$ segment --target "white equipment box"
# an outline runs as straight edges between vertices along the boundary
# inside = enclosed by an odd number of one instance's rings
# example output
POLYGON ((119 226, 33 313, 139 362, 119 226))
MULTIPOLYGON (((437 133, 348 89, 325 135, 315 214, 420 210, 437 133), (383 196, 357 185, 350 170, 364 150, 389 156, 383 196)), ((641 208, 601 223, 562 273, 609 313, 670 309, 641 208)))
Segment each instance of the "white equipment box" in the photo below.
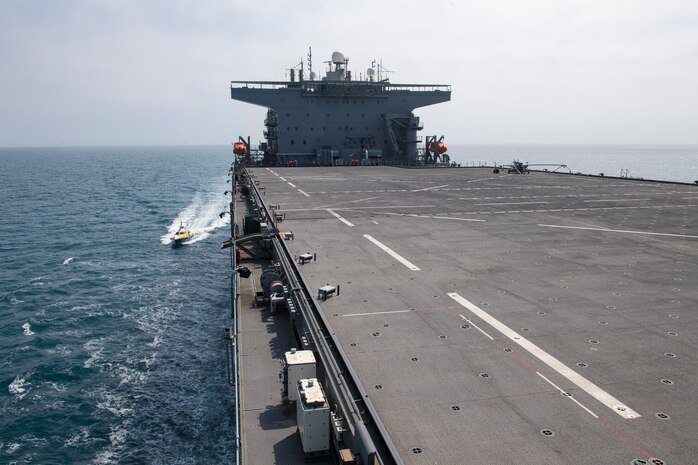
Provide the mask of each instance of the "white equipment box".
POLYGON ((283 391, 284 397, 288 396, 289 400, 294 401, 298 400, 296 385, 300 379, 316 378, 316 361, 313 352, 309 350, 300 350, 293 349, 285 353, 284 358, 284 372, 282 376, 283 382, 283 391))
POLYGON ((329 450, 330 446, 330 410, 322 387, 316 378, 303 379, 298 382, 297 387, 298 402, 297 403, 297 421, 300 437, 305 455, 318 455, 329 450))

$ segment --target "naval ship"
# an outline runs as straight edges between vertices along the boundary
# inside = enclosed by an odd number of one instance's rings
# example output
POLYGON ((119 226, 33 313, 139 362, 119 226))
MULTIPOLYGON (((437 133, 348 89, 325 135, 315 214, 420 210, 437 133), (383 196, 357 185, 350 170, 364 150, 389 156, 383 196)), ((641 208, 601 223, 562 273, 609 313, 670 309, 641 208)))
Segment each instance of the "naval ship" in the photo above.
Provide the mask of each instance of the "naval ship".
POLYGON ((267 108, 263 143, 252 148, 249 137, 238 139, 231 168, 230 239, 232 325, 226 333, 230 358, 230 381, 236 392, 238 464, 591 464, 698 464, 698 192, 694 185, 514 169, 456 167, 448 158, 443 138, 417 136, 422 127, 414 109, 450 100, 451 88, 446 85, 393 84, 374 66, 354 80, 344 54, 333 53, 323 79, 312 72, 311 59, 290 71, 289 81, 232 81, 231 98, 267 108))

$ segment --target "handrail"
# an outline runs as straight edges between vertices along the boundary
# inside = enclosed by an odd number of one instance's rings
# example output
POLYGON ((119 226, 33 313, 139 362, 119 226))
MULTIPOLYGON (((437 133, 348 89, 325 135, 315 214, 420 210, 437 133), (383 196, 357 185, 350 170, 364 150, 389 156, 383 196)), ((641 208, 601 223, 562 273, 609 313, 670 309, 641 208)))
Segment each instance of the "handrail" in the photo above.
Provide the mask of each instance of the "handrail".
POLYGON ((235 176, 236 160, 234 160, 231 169, 231 200, 229 208, 231 237, 232 246, 230 247, 231 261, 231 306, 232 328, 232 337, 231 342, 233 351, 233 370, 234 380, 233 384, 235 399, 235 429, 236 465, 240 465, 242 455, 241 428, 240 394, 239 379, 239 352, 238 341, 239 337, 238 326, 238 302, 239 276, 236 270, 237 268, 236 240, 235 229, 235 197, 236 185, 235 176))
POLYGON ((322 86, 334 88, 349 87, 359 87, 373 90, 386 92, 403 90, 408 91, 421 91, 425 92, 442 91, 451 91, 451 85, 443 84, 435 84, 427 83, 423 84, 411 83, 396 83, 368 81, 303 81, 299 82, 281 81, 259 81, 249 80, 247 81, 231 81, 231 89, 239 89, 243 88, 260 89, 300 88, 309 92, 315 92, 322 86))

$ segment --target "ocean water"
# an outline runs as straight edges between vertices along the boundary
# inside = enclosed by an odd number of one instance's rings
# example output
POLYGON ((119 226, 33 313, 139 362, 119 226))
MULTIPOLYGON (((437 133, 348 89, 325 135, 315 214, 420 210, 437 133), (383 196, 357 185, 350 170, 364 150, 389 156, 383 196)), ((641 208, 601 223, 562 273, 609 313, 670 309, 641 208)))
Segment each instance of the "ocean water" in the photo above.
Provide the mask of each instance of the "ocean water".
MULTIPOLYGON (((0 464, 222 464, 234 462, 234 399, 226 377, 223 329, 229 323, 228 252, 219 248, 228 235, 228 218, 217 215, 226 208, 227 171, 231 161, 230 147, 71 148, 0 149, 0 215, 4 232, 0 249, 0 464), (192 228, 197 236, 182 247, 172 248, 169 239, 181 221, 192 228)), ((532 163, 565 163, 575 172, 619 174, 619 168, 628 169, 631 176, 691 182, 698 178, 698 147, 454 145, 449 148, 453 160, 463 163, 509 163, 514 157, 532 163)))
POLYGON ((0 280, 0 464, 222 464, 234 462, 234 398, 226 376, 223 330, 229 322, 229 260, 219 244, 228 236, 228 217, 217 216, 226 209, 226 177, 232 154, 228 147, 120 148, 0 149, 0 176, 2 229, 0 280), (168 238, 181 222, 193 228, 197 236, 184 246, 173 248, 168 238))
MULTIPOLYGON (((450 158, 463 166, 502 164, 509 164, 515 159, 533 164, 566 164, 573 173, 596 174, 603 173, 607 176, 627 176, 648 179, 694 183, 698 178, 698 145, 601 145, 581 144, 575 145, 541 144, 448 144, 450 158)), ((537 166, 531 168, 555 170, 555 166, 537 166)))

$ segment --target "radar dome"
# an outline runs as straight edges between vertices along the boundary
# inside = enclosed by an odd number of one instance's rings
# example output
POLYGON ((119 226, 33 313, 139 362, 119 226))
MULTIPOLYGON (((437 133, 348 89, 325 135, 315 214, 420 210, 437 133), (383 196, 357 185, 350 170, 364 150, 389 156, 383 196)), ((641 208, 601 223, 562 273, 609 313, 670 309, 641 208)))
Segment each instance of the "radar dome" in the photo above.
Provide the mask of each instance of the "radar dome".
POLYGON ((313 79, 314 81, 316 77, 316 73, 313 71, 312 71, 309 73, 309 77, 312 82, 313 79))
POLYGON ((366 75, 369 77, 374 77, 376 74, 376 70, 373 68, 368 68, 366 72, 366 75))
POLYGON ((344 64, 345 62, 345 58, 344 54, 338 51, 336 51, 332 53, 331 59, 332 63, 337 64, 344 64))

